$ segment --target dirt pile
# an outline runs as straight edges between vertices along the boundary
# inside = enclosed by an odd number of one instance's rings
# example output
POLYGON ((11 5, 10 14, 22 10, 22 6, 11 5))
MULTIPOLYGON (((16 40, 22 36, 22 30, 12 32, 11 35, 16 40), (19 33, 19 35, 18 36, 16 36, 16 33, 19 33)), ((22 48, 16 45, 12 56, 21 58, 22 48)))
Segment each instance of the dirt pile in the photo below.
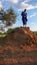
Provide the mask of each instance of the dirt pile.
POLYGON ((17 28, 13 31, 6 37, 3 39, 3 42, 7 44, 18 45, 23 44, 24 45, 28 45, 37 44, 37 38, 35 34, 31 31, 30 32, 30 28, 28 27, 19 27, 21 28, 17 28))
POLYGON ((37 42, 37 38, 34 33, 31 32, 29 28, 30 27, 23 28, 25 27, 19 27, 21 28, 17 28, 5 37, 6 38, 0 39, 0 65, 37 65, 37 44, 36 46, 37 42))

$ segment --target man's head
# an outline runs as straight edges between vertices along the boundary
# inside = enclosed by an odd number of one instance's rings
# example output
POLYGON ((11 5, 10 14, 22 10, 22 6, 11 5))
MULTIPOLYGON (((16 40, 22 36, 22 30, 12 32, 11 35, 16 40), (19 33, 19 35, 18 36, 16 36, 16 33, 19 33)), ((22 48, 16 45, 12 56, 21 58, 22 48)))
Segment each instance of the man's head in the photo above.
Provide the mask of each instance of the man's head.
POLYGON ((26 12, 26 9, 24 9, 24 12, 26 12))

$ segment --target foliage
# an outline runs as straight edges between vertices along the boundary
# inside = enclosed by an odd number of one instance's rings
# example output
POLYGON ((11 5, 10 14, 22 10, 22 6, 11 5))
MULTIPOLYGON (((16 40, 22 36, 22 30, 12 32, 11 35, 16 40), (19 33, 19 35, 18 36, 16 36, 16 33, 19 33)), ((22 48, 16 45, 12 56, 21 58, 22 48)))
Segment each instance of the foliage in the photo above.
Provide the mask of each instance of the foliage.
POLYGON ((11 9, 6 10, 8 11, 1 10, 0 13, 0 22, 1 20, 3 25, 0 26, 0 31, 4 32, 5 31, 5 27, 11 26, 11 25, 15 24, 16 20, 16 15, 13 9, 9 8, 11 9))
POLYGON ((13 29, 8 29, 7 34, 10 34, 14 29, 15 31, 15 28, 13 29))
POLYGON ((7 34, 1 33, 0 36, 0 38, 4 38, 6 35, 7 34))
POLYGON ((9 11, 8 9, 6 13, 5 11, 3 18, 6 22, 6 25, 9 26, 12 24, 14 24, 16 21, 16 15, 12 9, 10 7, 9 11))
POLYGON ((8 29, 8 31, 4 33, 0 33, 0 38, 4 38, 5 37, 9 34, 15 30, 15 28, 11 29, 12 28, 8 29))

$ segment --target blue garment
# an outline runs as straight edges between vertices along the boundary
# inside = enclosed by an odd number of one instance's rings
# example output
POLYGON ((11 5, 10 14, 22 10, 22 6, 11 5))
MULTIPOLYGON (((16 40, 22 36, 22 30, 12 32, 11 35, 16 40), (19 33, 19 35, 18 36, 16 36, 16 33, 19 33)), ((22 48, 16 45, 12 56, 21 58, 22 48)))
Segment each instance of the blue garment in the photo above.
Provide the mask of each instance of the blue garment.
POLYGON ((22 14, 22 18, 23 24, 26 24, 27 20, 27 13, 26 12, 22 12, 21 16, 22 14))

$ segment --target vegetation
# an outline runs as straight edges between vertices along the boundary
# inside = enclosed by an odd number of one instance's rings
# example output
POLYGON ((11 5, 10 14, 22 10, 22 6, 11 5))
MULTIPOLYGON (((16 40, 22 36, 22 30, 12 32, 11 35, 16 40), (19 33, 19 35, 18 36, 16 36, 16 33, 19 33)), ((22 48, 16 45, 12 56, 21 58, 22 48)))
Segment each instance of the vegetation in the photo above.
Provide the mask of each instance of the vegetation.
POLYGON ((12 9, 11 8, 6 12, 8 13, 5 12, 3 17, 5 18, 3 18, 6 22, 6 26, 10 26, 10 25, 15 23, 16 21, 16 15, 12 9))
POLYGON ((34 35, 37 35, 37 31, 33 32, 36 34, 34 35))
POLYGON ((0 33, 0 38, 3 38, 7 35, 5 33, 0 33))
POLYGON ((1 27, 0 25, 2 31, 3 31, 5 27, 12 26, 10 25, 15 24, 16 20, 16 15, 13 9, 9 8, 11 9, 8 9, 8 10, 4 12, 4 10, 1 11, 0 14, 1 15, 0 20, 3 22, 1 23, 5 23, 4 26, 1 27))
POLYGON ((0 33, 0 38, 3 38, 9 34, 14 30, 15 30, 15 28, 11 29, 12 28, 8 29, 8 31, 4 33, 0 33))
POLYGON ((12 28, 8 29, 7 34, 10 34, 13 30, 14 32, 15 28, 11 29, 12 28))

